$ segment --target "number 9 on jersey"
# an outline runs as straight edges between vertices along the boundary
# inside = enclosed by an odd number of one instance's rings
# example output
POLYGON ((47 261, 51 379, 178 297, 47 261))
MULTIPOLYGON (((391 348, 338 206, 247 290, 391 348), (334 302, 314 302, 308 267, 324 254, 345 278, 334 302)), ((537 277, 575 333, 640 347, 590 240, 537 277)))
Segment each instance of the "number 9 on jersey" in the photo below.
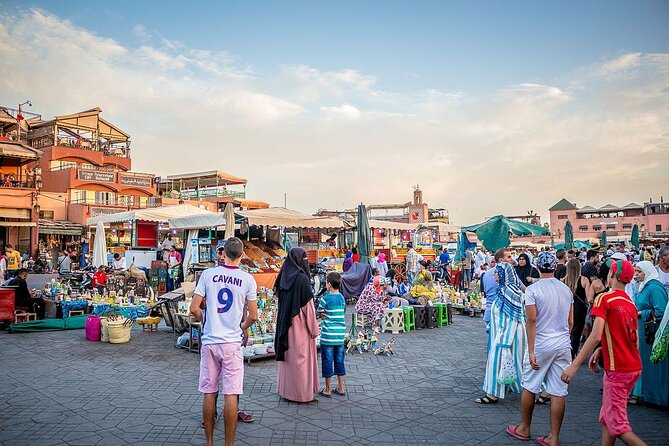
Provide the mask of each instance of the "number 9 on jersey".
POLYGON ((219 292, 217 298, 220 305, 223 305, 217 308, 217 312, 220 314, 225 313, 231 309, 233 302, 233 293, 230 289, 226 288, 222 288, 219 292))

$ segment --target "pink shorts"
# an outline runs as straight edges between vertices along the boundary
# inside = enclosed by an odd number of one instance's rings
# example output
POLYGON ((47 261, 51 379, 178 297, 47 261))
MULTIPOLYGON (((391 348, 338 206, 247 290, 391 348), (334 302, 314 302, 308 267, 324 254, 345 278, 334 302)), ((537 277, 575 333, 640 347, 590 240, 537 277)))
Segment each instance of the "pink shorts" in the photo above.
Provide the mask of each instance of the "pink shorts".
POLYGON ((603 378, 603 390, 602 405, 600 413, 599 422, 607 427, 608 431, 611 436, 618 437, 632 430, 628 420, 627 409, 627 400, 636 383, 640 376, 641 372, 618 372, 605 370, 605 374, 603 378))
POLYGON ((243 383, 244 369, 242 349, 240 343, 224 343, 222 344, 215 344, 203 345, 201 351, 200 368, 199 391, 203 393, 218 393, 219 389, 219 383, 221 383, 221 389, 224 395, 238 395, 243 393, 243 383))

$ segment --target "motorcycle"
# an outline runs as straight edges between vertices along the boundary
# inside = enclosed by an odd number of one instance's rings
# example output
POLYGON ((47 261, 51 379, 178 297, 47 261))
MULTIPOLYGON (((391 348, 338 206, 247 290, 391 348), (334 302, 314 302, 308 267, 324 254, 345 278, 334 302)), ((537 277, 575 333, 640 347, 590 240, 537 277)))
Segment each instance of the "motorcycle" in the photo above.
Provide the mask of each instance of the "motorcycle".
POLYGON ((323 258, 320 262, 310 267, 311 273, 311 278, 310 280, 313 293, 315 298, 319 298, 325 293, 327 289, 326 284, 326 277, 331 268, 325 264, 328 260, 328 258, 323 258))
POLYGON ((37 260, 33 262, 28 264, 27 267, 28 273, 33 274, 43 274, 47 273, 49 269, 47 264, 43 259, 39 258, 37 260))
POLYGON ((59 275, 59 281, 73 290, 79 291, 92 290, 92 286, 93 276, 96 269, 92 266, 87 266, 81 270, 59 275))

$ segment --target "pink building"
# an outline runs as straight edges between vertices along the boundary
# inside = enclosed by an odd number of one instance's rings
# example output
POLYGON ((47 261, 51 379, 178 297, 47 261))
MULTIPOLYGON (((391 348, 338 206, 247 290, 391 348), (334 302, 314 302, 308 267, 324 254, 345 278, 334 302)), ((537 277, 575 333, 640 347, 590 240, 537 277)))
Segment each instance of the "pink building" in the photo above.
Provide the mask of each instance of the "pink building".
POLYGON ((641 205, 634 203, 630 203, 624 206, 617 206, 610 204, 597 208, 590 206, 578 207, 564 198, 549 209, 550 213, 550 225, 555 244, 564 240, 564 229, 567 222, 571 222, 573 228, 575 240, 581 240, 600 239, 604 231, 606 231, 607 241, 629 241, 635 224, 638 225, 640 239, 669 239, 669 203, 664 203, 662 198, 659 203, 648 202, 641 205))

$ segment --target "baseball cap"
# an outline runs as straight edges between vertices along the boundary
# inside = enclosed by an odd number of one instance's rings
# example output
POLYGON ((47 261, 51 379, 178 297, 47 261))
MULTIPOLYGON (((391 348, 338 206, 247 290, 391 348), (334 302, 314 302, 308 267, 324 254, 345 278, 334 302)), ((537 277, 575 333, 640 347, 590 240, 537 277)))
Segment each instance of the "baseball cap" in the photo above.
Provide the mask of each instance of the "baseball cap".
POLYGON ((624 260, 617 260, 609 259, 609 265, 610 269, 618 280, 624 283, 630 283, 634 276, 634 267, 630 261, 624 260))
POLYGON ((225 244, 226 240, 219 240, 216 246, 216 251, 223 249, 225 244))
POLYGON ((542 272, 546 272, 555 270, 557 265, 557 259, 555 255, 548 251, 542 251, 537 258, 537 266, 542 272))
POLYGON ((610 259, 619 260, 627 260, 627 258, 624 253, 616 252, 610 256, 610 259))

